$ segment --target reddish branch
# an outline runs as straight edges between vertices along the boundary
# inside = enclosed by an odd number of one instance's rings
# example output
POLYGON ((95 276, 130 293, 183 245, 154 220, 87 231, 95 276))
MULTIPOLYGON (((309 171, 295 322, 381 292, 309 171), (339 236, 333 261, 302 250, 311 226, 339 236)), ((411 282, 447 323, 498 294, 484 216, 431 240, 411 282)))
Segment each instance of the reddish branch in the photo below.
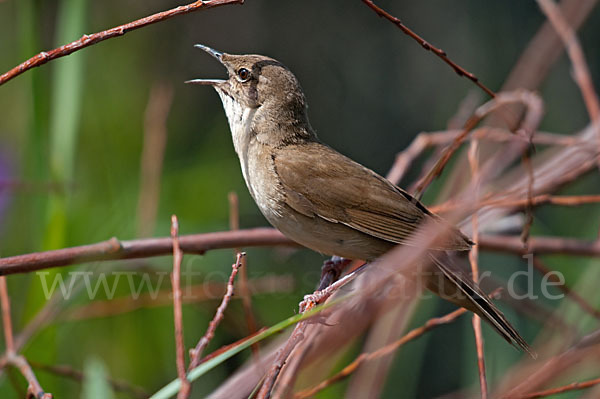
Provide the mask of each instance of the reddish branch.
POLYGON ((0 362, 0 368, 11 365, 16 367, 27 381, 28 385, 27 393, 28 397, 39 399, 52 399, 52 394, 44 392, 26 359, 22 356, 17 354, 14 343, 10 306, 10 301, 7 288, 6 277, 2 276, 0 279, 0 298, 2 310, 3 330, 5 339, 6 349, 5 355, 0 362))
POLYGON ((347 377, 357 370, 359 366, 366 362, 385 356, 392 354, 399 348, 408 342, 414 340, 435 327, 450 323, 457 319, 457 318, 468 311, 462 307, 442 317, 430 319, 422 326, 412 330, 398 340, 375 351, 370 353, 363 353, 347 366, 334 376, 320 383, 314 387, 297 393, 295 396, 296 399, 313 397, 319 392, 329 386, 347 377))
POLYGON ((199 0, 187 5, 178 7, 165 11, 157 13, 147 17, 100 32, 88 35, 83 35, 80 39, 52 50, 40 53, 17 66, 0 76, 0 85, 1 85, 30 69, 40 66, 54 59, 72 54, 74 52, 102 41, 115 37, 122 36, 127 32, 169 19, 175 16, 192 12, 201 9, 206 9, 223 5, 232 4, 243 4, 244 0, 221 0, 203 1, 199 0))
MULTIPOLYGON (((573 76, 580 90, 589 115, 592 122, 597 125, 600 121, 600 102, 598 98, 584 54, 575 32, 569 25, 558 6, 551 0, 537 0, 538 4, 549 20, 564 43, 567 53, 573 65, 573 76)), ((598 147, 600 150, 600 130, 597 135, 598 147)), ((598 167, 600 167, 600 158, 598 161, 598 167)))
POLYGON ((443 50, 432 45, 424 39, 403 24, 400 19, 397 18, 376 5, 370 0, 361 0, 378 15, 390 21, 406 34, 412 38, 426 50, 432 51, 437 56, 450 66, 460 76, 464 76, 473 82, 492 98, 496 95, 494 92, 481 83, 477 77, 473 73, 469 72, 451 60, 443 50))
POLYGON ((600 103, 598 99, 587 63, 582 49, 574 30, 568 24, 559 7, 555 4, 553 0, 537 0, 539 6, 555 29, 565 46, 568 55, 573 65, 574 78, 581 91, 590 119, 594 122, 600 121, 600 103))
POLYGON ((520 237, 516 236, 490 235, 482 235, 477 244, 482 249, 503 252, 515 253, 523 255, 527 253, 542 254, 562 254, 578 256, 600 256, 600 241, 585 241, 581 240, 557 237, 530 237, 528 248, 524 248, 520 237))
MULTIPOLYGON (((521 136, 519 141, 529 143, 533 134, 541 119, 543 106, 540 98, 533 93, 522 90, 517 90, 513 92, 501 93, 493 99, 484 104, 477 109, 471 118, 466 122, 463 130, 444 151, 430 172, 417 182, 414 191, 419 198, 424 191, 432 182, 435 178, 439 177, 454 153, 458 150, 469 134, 486 116, 499 109, 507 105, 516 104, 522 104, 528 107, 528 111, 521 125, 521 128, 516 131, 517 136, 521 136)), ((496 164, 498 161, 503 162, 506 158, 503 153, 499 153, 500 156, 491 159, 482 169, 482 175, 486 175, 486 170, 492 169, 494 171, 501 170, 501 165, 496 164), (488 166, 491 162, 495 162, 492 166, 488 166)))
POLYGON ((7 354, 15 354, 15 348, 13 334, 13 330, 11 316, 10 305, 10 301, 7 288, 6 277, 2 276, 0 279, 0 298, 2 310, 2 315, 3 327, 6 349, 7 354))
POLYGON ((278 350, 275 356, 275 360, 268 372, 256 397, 258 399, 270 399, 272 391, 283 367, 292 352, 300 342, 302 342, 304 338, 304 334, 308 324, 305 320, 296 325, 290 337, 282 348, 278 350))
MULTIPOLYGON (((171 254, 173 249, 171 237, 164 237, 124 241, 120 241, 115 238, 99 243, 50 251, 0 258, 0 275, 23 273, 55 267, 95 261, 104 261, 122 259, 144 258, 171 254)), ((262 246, 299 246, 274 228, 255 228, 236 231, 229 231, 190 235, 184 235, 179 238, 181 248, 184 253, 193 253, 202 254, 210 250, 262 246)), ((557 237, 531 237, 528 251, 538 254, 563 254, 579 256, 600 256, 600 242, 557 237)), ((518 236, 482 235, 477 243, 481 249, 523 254, 524 250, 518 236)))
MULTIPOLYGON (((276 354, 276 358, 269 371, 265 377, 256 399, 267 399, 271 397, 271 394, 283 367, 293 351, 303 339, 309 320, 304 320, 297 324, 287 342, 276 354)), ((300 313, 303 313, 312 309, 320 303, 322 303, 332 295, 337 290, 355 279, 368 264, 364 264, 352 272, 335 282, 325 288, 305 297, 299 306, 300 313)))
MULTIPOLYGON (((472 322, 475 338, 477 358, 481 393, 481 399, 487 399, 488 394, 483 344, 483 340, 481 326, 481 318, 475 313, 472 318, 472 322)), ((480 186, 480 181, 478 159, 478 152, 479 146, 477 140, 472 140, 469 148, 468 155, 468 160, 470 165, 472 181, 474 182, 474 191, 475 201, 479 196, 480 186)), ((478 247, 474 246, 469 253, 469 258, 473 280, 476 282, 479 281, 478 258, 478 247)), ((476 243, 479 238, 478 216, 475 212, 472 217, 472 238, 476 243)))
MULTIPOLYGON (((600 203, 600 195, 563 196, 555 196, 548 194, 538 195, 529 199, 515 199, 509 198, 501 199, 495 198, 499 194, 486 196, 490 199, 483 200, 475 205, 479 209, 487 206, 500 207, 507 207, 514 208, 527 206, 529 203, 533 206, 537 206, 547 204, 565 206, 578 206, 588 204, 600 203)), ((430 207, 430 210, 437 213, 445 212, 449 210, 455 209, 464 205, 457 202, 450 201, 442 204, 430 207)))
POLYGON ((579 305, 582 309, 598 319, 600 319, 600 311, 594 307, 581 296, 566 285, 562 279, 558 278, 556 272, 550 269, 541 261, 539 257, 533 256, 533 266, 551 281, 556 284, 555 286, 573 301, 579 305))
MULTIPOLYGON (((408 170, 413 161, 424 152, 427 148, 443 146, 450 144, 461 134, 462 130, 453 129, 444 131, 421 133, 415 138, 407 148, 398 154, 394 163, 388 174, 388 179, 397 185, 408 170)), ((489 127, 483 127, 473 130, 471 135, 465 138, 465 140, 478 139, 497 142, 508 142, 513 141, 521 136, 516 136, 509 131, 501 128, 489 127)), ((543 132, 537 132, 532 139, 533 144, 560 146, 584 145, 589 147, 589 143, 585 143, 574 136, 543 132)))
POLYGON ((224 317, 224 313, 233 295, 234 281, 239 269, 242 265, 241 261, 245 254, 246 253, 238 253, 235 262, 232 266, 232 271, 228 281, 227 289, 226 293, 223 297, 222 301, 216 312, 215 316, 211 321, 207 330, 203 337, 199 341, 195 348, 190 351, 191 360, 189 368, 190 370, 196 367, 200 364, 202 353, 203 351, 213 338, 216 328, 224 317))
POLYGON ((178 393, 177 399, 187 399, 191 391, 191 385, 186 375, 185 364, 185 355, 183 331, 182 308, 182 296, 180 284, 181 269, 181 265, 183 254, 179 244, 179 227, 177 217, 173 214, 171 228, 171 236, 173 243, 173 270, 171 278, 173 293, 174 319, 176 350, 176 361, 177 373, 181 383, 181 387, 178 393))
MULTIPOLYGON (((171 254, 173 249, 171 237, 141 239, 126 241, 120 241, 115 238, 94 244, 4 258, 0 258, 0 275, 29 272, 59 266, 63 266, 94 261, 141 258, 171 254)), ((209 250, 220 249, 228 249, 238 247, 271 246, 294 246, 298 245, 273 228, 257 228, 252 229, 180 236, 179 240, 181 248, 184 253, 191 253, 202 254, 209 250)))
POLYGON ((523 395, 518 397, 518 399, 530 399, 546 397, 561 394, 561 393, 589 388, 600 384, 600 377, 595 379, 590 380, 583 382, 575 382, 564 386, 541 391, 539 391, 523 395))

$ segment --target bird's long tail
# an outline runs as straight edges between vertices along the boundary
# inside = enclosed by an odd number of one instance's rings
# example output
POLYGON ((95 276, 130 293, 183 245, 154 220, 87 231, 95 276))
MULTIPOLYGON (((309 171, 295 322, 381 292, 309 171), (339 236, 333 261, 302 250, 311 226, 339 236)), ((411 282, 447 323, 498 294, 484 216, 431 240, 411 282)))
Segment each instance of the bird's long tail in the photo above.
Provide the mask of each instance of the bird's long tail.
POLYGON ((460 306, 474 312, 487 322, 507 341, 514 346, 525 351, 534 358, 537 356, 535 352, 512 326, 500 310, 495 306, 484 292, 478 287, 474 281, 461 273, 453 270, 449 265, 450 259, 444 252, 429 252, 429 256, 436 268, 440 270, 446 279, 454 288, 457 294, 463 295, 446 298, 460 306))

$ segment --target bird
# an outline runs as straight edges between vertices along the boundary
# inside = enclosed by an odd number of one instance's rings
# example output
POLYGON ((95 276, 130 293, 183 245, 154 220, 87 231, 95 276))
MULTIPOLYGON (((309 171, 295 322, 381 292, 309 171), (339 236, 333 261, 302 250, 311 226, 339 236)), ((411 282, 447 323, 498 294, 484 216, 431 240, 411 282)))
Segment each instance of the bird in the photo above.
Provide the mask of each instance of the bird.
POLYGON ((417 246, 424 233, 418 229, 426 222, 447 230, 443 239, 435 242, 427 248, 428 261, 442 279, 428 278, 425 285, 428 289, 448 300, 475 313, 490 324, 505 340, 533 356, 534 352, 501 312, 470 277, 451 264, 447 252, 468 252, 474 243, 458 229, 427 209, 420 201, 375 172, 343 155, 319 140, 308 119, 306 98, 297 78, 284 64, 268 56, 250 54, 238 55, 221 52, 201 44, 196 46, 219 61, 227 69, 228 79, 193 79, 185 82, 213 87, 221 99, 231 132, 234 148, 239 158, 242 174, 250 194, 267 221, 293 241, 323 254, 367 261, 374 261, 397 245, 417 246), (458 295, 442 295, 444 291, 458 295))

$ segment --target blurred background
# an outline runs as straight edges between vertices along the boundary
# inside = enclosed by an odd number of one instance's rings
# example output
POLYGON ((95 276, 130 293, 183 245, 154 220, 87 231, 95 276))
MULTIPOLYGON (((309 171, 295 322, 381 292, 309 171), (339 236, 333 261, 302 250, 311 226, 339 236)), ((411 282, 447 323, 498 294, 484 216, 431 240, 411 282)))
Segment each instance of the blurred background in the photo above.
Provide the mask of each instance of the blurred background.
MULTIPOLYGON (((266 54, 281 61, 295 73, 306 92, 311 122, 322 140, 343 153, 385 175, 396 156, 419 132, 443 130, 470 91, 481 102, 488 100, 475 86, 356 0, 346 2, 249 0, 242 6, 226 6, 181 16, 101 43, 28 72, 0 87, 0 257, 97 242, 115 236, 121 239, 169 235, 171 214, 179 216, 181 235, 229 229, 228 192, 238 193, 241 228, 267 225, 245 188, 220 100, 211 88, 184 85, 189 78, 224 78, 226 72, 214 59, 192 46, 198 42, 226 52, 266 54)), ((36 365, 68 365, 76 370, 109 375, 153 392, 176 376, 171 308, 169 301, 128 309, 129 279, 112 275, 106 281, 125 302, 112 303, 101 288, 95 298, 106 306, 92 308, 84 285, 78 283, 69 299, 54 305, 47 321, 24 346, 24 355, 36 365)), ((534 0, 479 0, 398 2, 381 0, 377 2, 492 88, 498 91, 524 47, 545 20, 534 0)), ((0 71, 6 71, 36 53, 76 40, 83 34, 97 32, 181 4, 173 1, 1 0, 0 5, 0 71)), ((470 318, 433 332, 397 352, 383 396, 430 397, 477 386, 477 368, 470 318)), ((301 296, 315 289, 324 257, 307 250, 247 249, 248 276, 256 291, 252 303, 258 326, 269 326, 295 313, 301 296)), ((131 279, 142 295, 151 293, 144 281, 169 292, 170 256, 139 261, 91 264, 8 277, 15 330, 20 332, 46 304, 43 281, 50 285, 59 274, 67 281, 70 271, 146 271, 149 281, 136 274, 131 279)), ((234 258, 232 251, 224 250, 201 256, 185 255, 184 269, 196 272, 190 284, 215 283, 212 298, 202 298, 184 306, 185 347, 193 347, 204 331, 220 300, 219 285, 226 281, 234 258)), ((580 94, 571 78, 568 60, 563 56, 540 89, 547 110, 541 129, 569 135, 589 123, 580 94)), ((593 239, 597 233, 598 207, 586 206, 568 209, 541 207, 535 212, 534 233, 593 239)), ((489 380, 493 385, 520 356, 484 325, 489 380)), ((600 81, 600 11, 594 10, 579 33, 595 83, 600 81)), ((209 351, 248 335, 240 300, 233 301, 209 351)), ((195 384, 192 397, 200 398, 216 387, 250 355, 246 352, 225 363, 195 384)), ((37 374, 42 386, 58 398, 81 397, 81 383, 38 369, 37 374)), ((565 274, 568 284, 575 286, 593 263, 587 259, 553 257, 548 263, 565 274)), ((480 267, 502 278, 525 264, 519 258, 483 253, 480 267)), ((22 398, 26 383, 16 371, 7 370, 0 378, 1 398, 22 398)), ((413 325, 453 308, 429 298, 420 304, 413 325)), ((537 334, 540 325, 505 307, 505 312, 529 341, 537 334)), ((595 172, 564 189, 566 193, 599 193, 600 180, 595 172)), ((346 387, 342 382, 318 395, 322 398, 338 398, 346 387)), ((340 360, 340 367, 360 352, 360 338, 340 360)), ((422 167, 419 160, 402 184, 412 183, 422 167)), ((434 204, 438 183, 424 199, 434 204)), ((597 292, 589 301, 600 304, 597 292)), ((583 330, 589 320, 577 320, 583 330)))

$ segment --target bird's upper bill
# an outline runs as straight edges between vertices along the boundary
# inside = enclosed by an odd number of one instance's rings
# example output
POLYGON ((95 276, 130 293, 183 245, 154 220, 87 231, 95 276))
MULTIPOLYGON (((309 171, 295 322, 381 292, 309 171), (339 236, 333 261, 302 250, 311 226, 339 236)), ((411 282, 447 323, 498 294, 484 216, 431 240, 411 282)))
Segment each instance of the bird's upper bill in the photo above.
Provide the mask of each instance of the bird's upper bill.
MULTIPOLYGON (((197 44, 193 46, 206 52, 212 56, 216 59, 222 64, 227 67, 222 59, 223 53, 204 45, 200 44, 197 44)), ((220 79, 192 79, 194 80, 189 80, 184 83, 194 84, 214 86, 226 82, 226 80, 220 79)))

